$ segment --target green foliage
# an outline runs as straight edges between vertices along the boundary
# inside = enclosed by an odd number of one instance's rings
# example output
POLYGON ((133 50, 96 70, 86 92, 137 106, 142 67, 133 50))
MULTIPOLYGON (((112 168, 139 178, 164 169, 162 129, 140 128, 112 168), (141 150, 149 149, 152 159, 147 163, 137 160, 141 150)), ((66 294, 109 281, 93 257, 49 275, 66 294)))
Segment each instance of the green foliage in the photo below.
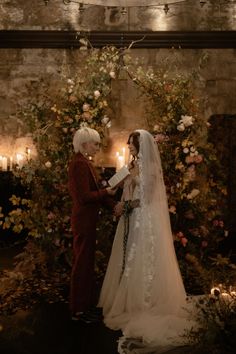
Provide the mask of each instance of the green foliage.
MULTIPOLYGON (((82 68, 73 79, 67 78, 65 84, 54 97, 48 97, 49 89, 46 89, 46 83, 42 85, 47 94, 40 97, 35 91, 35 102, 30 102, 28 107, 21 111, 17 112, 17 116, 28 129, 37 150, 37 156, 31 159, 21 168, 16 168, 14 173, 29 192, 29 199, 23 198, 13 195, 11 199, 13 207, 7 216, 0 214, 0 223, 4 229, 10 228, 14 232, 19 233, 23 230, 28 231, 28 243, 22 254, 22 260, 17 266, 17 271, 20 280, 11 289, 10 299, 14 300, 15 306, 17 308, 25 286, 29 289, 31 283, 33 292, 47 299, 49 295, 44 291, 37 279, 42 278, 48 283, 55 284, 54 290, 54 300, 57 301, 56 289, 63 280, 66 287, 69 283, 68 276, 71 265, 71 257, 72 234, 70 226, 71 200, 67 186, 67 174, 68 163, 73 152, 72 145, 73 133, 82 126, 88 126, 97 130, 100 134, 104 143, 110 122, 107 112, 109 107, 107 101, 111 88, 111 82, 116 76, 119 64, 119 51, 113 47, 108 47, 101 50, 91 50, 82 57, 84 64, 82 68), (37 291, 33 285, 33 278, 38 285, 37 291), (30 267, 27 259, 31 260, 30 267), (25 263, 29 268, 25 267, 25 263)), ((10 273, 6 273, 2 280, 4 285, 1 307, 2 311, 12 311, 8 296, 8 290, 7 286, 10 273)), ((96 269, 98 276, 104 275, 104 258, 102 248, 96 252, 98 253, 96 269)), ((103 220, 99 227, 104 233, 104 238, 109 232, 108 217, 103 210, 103 220)))
MULTIPOLYGON (((70 218, 71 202, 67 187, 67 170, 72 151, 72 138, 75 131, 82 126, 88 126, 99 131, 105 144, 110 121, 109 114, 109 98, 111 94, 111 81, 115 79, 121 71, 125 71, 137 86, 146 103, 148 125, 158 144, 162 159, 164 175, 168 195, 169 207, 177 254, 187 290, 191 293, 200 293, 209 289, 209 284, 221 278, 221 272, 209 273, 218 251, 218 243, 227 235, 223 212, 226 201, 226 178, 218 163, 214 148, 207 140, 209 124, 203 113, 204 101, 201 101, 196 85, 196 73, 186 73, 164 61, 158 68, 147 67, 131 57, 129 50, 119 50, 113 47, 107 47, 100 50, 94 49, 84 51, 81 68, 73 78, 66 78, 66 82, 56 95, 50 95, 45 83, 41 85, 47 94, 40 100, 35 91, 35 101, 30 103, 28 109, 18 112, 18 117, 31 135, 37 151, 37 156, 33 158, 21 169, 16 169, 15 172, 29 192, 29 199, 12 196, 13 210, 6 216, 0 214, 0 222, 3 228, 12 228, 14 232, 28 230, 29 246, 32 241, 35 246, 26 248, 23 258, 31 258, 32 264, 31 271, 24 276, 26 269, 21 261, 22 277, 22 290, 28 279, 30 285, 32 279, 39 276, 32 263, 37 264, 37 269, 41 269, 40 274, 43 280, 46 275, 40 265, 40 261, 52 274, 56 271, 63 275, 59 282, 67 279, 71 264, 71 239, 70 218), (45 254, 46 259, 37 256, 40 249, 40 255, 45 254), (213 172, 217 166, 217 175, 213 172), (50 255, 51 263, 46 256, 50 255)), ((96 271, 99 279, 103 277, 111 247, 115 226, 110 215, 102 209, 98 228, 98 234, 96 271)), ((84 40, 83 49, 88 44, 84 40)))
POLYGON ((200 298, 196 304, 196 312, 193 316, 198 320, 199 328, 193 328, 186 336, 192 344, 191 354, 205 354, 209 353, 220 354, 234 354, 236 342, 235 340, 236 322, 236 295, 235 291, 230 291, 230 290, 222 292, 218 288, 213 290, 211 295, 200 298))
MULTIPOLYGON (((186 287, 190 290, 200 292, 204 290, 201 283, 204 282, 204 268, 210 269, 211 263, 209 256, 218 253, 218 245, 227 235, 227 226, 224 221, 225 217, 224 212, 227 202, 226 175, 224 170, 217 159, 215 147, 208 140, 208 132, 210 125, 204 114, 205 102, 202 98, 196 83, 199 78, 197 70, 184 73, 176 62, 175 53, 172 51, 159 67, 145 67, 136 59, 136 66, 127 59, 126 64, 130 76, 137 85, 146 101, 147 121, 150 130, 153 134, 159 147, 161 155, 164 175, 168 196, 169 208, 177 253, 186 287), (199 283, 195 290, 190 285, 189 268, 186 272, 187 267, 192 267, 191 274, 198 278, 199 283), (191 256, 196 261, 190 262, 191 256)), ((202 57, 198 66, 201 67, 202 57)))

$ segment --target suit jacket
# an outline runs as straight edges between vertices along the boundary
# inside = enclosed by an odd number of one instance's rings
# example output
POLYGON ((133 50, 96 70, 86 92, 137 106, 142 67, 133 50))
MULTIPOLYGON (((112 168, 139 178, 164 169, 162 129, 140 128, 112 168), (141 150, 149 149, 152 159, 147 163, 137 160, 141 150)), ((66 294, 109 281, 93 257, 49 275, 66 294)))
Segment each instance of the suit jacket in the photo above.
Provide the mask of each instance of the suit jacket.
POLYGON ((94 168, 89 160, 84 157, 81 153, 76 153, 69 164, 69 191, 72 198, 72 207, 71 224, 73 235, 86 236, 91 233, 96 234, 96 225, 98 217, 98 211, 102 204, 112 207, 115 205, 115 201, 112 200, 105 189, 100 189, 98 185, 96 174, 94 168))

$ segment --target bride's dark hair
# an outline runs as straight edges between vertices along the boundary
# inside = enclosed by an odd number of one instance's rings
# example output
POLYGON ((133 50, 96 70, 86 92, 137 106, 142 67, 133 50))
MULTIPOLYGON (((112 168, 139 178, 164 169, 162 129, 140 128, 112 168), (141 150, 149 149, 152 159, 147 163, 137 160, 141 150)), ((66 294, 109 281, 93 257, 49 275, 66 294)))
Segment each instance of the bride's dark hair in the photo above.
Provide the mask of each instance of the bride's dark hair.
MULTIPOLYGON (((132 137, 132 142, 137 151, 137 153, 139 152, 140 144, 139 142, 140 138, 140 133, 136 131, 135 131, 133 132, 129 135, 129 137, 127 142, 128 146, 130 144, 130 140, 132 137)), ((137 157, 133 156, 131 163, 132 167, 134 167, 134 162, 137 157)))

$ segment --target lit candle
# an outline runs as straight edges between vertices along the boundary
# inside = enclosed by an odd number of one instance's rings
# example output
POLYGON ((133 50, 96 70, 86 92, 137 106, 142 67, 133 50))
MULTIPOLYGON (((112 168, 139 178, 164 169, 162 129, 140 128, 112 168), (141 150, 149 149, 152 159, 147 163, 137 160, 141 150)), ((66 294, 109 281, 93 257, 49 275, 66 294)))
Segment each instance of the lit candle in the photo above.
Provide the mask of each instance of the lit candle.
POLYGON ((125 164, 124 156, 123 155, 119 155, 117 156, 116 165, 116 170, 118 170, 122 168, 125 164))
POLYGON ((2 157, 2 169, 3 171, 7 171, 7 157, 3 156, 5 157, 2 157))
POLYGON ((26 148, 26 155, 28 162, 30 160, 31 154, 31 149, 27 147, 26 148))
POLYGON ((23 164, 23 155, 19 153, 17 153, 16 156, 16 162, 18 166, 18 168, 22 168, 23 164))
POLYGON ((218 287, 213 287, 211 290, 211 294, 215 296, 219 296, 221 292, 220 288, 218 287))
POLYGON ((13 167, 13 160, 12 155, 9 159, 9 170, 12 171, 13 167))
POLYGON ((125 149, 123 146, 122 151, 122 153, 118 152, 116 152, 116 170, 118 170, 124 166, 125 164, 125 149))
POLYGON ((125 159, 125 157, 126 151, 124 146, 122 149, 122 153, 125 159))

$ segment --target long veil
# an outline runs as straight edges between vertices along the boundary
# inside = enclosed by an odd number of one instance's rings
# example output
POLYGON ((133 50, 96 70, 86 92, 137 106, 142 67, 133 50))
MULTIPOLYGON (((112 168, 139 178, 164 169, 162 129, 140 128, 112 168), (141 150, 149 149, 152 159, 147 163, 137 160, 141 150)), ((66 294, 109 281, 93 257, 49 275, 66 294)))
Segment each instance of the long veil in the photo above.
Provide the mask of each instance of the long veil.
MULTIPOLYGON (((167 197, 163 176, 160 154, 156 143, 152 135, 145 130, 137 130, 140 135, 140 145, 138 159, 140 182, 140 202, 138 243, 140 259, 132 266, 137 266, 139 274, 137 291, 139 292, 139 297, 135 306, 135 297, 131 315, 128 322, 123 328, 124 337, 119 340, 119 350, 122 354, 122 344, 128 338, 136 338, 136 345, 140 346, 139 338, 144 343, 144 347, 149 346, 161 348, 174 345, 181 345, 182 343, 179 337, 187 327, 191 327, 190 323, 187 324, 186 299, 186 295, 174 247, 170 221, 167 197)), ((134 345, 135 339, 130 340, 134 345)), ((140 352, 145 349, 139 348, 140 352)))
POLYGON ((123 336, 119 340, 118 351, 122 354, 131 353, 126 346, 131 343, 137 347, 135 353, 143 353, 146 348, 165 348, 169 346, 182 345, 180 336, 185 329, 192 325, 187 323, 188 314, 185 310, 186 302, 186 295, 175 252, 170 222, 167 198, 158 148, 152 135, 145 130, 137 130, 139 134, 139 153, 137 159, 139 174, 137 183, 133 193, 133 198, 140 198, 140 206, 132 211, 129 218, 129 232, 126 250, 125 269, 122 273, 122 263, 124 252, 123 242, 124 238, 124 216, 120 218, 114 240, 110 259, 100 295, 99 305, 103 307, 104 321, 109 328, 122 330, 123 336))

